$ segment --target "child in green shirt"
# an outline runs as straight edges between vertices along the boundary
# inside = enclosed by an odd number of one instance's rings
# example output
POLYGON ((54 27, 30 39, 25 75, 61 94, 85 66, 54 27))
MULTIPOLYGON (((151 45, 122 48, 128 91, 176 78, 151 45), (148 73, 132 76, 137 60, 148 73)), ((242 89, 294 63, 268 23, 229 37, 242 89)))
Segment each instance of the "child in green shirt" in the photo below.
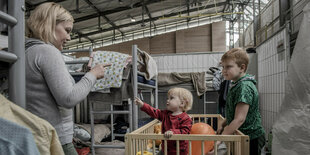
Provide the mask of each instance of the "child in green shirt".
POLYGON ((262 126, 261 121, 261 116, 259 110, 258 96, 258 92, 255 86, 256 82, 253 75, 246 74, 247 66, 248 68, 249 58, 246 52, 239 48, 234 48, 225 53, 222 57, 221 61, 223 68, 222 73, 226 81, 227 80, 231 80, 231 84, 226 100, 226 121, 222 125, 222 127, 218 130, 218 134, 226 135, 230 135, 234 133, 238 129, 242 132, 250 137, 250 155, 260 155, 261 148, 262 148, 265 142, 265 132, 262 126))

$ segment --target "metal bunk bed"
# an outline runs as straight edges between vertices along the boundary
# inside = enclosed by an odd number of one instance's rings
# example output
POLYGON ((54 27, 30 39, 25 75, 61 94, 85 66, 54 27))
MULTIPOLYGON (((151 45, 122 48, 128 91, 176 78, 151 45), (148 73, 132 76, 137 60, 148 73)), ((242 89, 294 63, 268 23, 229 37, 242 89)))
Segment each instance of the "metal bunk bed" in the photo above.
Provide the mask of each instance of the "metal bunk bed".
POLYGON ((24 33, 25 35, 24 20, 24 10, 25 12, 24 4, 24 0, 9 0, 8 3, 8 14, 4 12, 0 11, 0 22, 8 25, 8 52, 4 51, 0 51, 0 61, 10 63, 9 74, 9 99, 16 104, 24 108, 26 103, 25 89, 25 46, 24 44, 25 40, 24 33))
MULTIPOLYGON (((129 116, 129 120, 131 120, 132 112, 131 104, 131 100, 129 99, 128 98, 128 103, 129 107, 128 110, 122 111, 116 111, 114 110, 114 106, 112 103, 110 106, 110 110, 108 111, 102 111, 94 110, 94 102, 88 100, 88 96, 82 103, 77 105, 75 109, 75 110, 80 111, 83 117, 82 120, 83 123, 87 122, 88 118, 87 117, 88 113, 89 113, 91 125, 91 146, 92 154, 95 154, 95 148, 124 148, 124 146, 110 145, 99 145, 95 144, 94 135, 95 137, 94 127, 95 129, 94 119, 94 115, 97 114, 110 114, 111 116, 111 131, 113 131, 113 125, 114 115, 117 114, 128 114, 129 116), (86 110, 89 109, 89 111, 86 110)), ((93 50, 94 49, 90 48, 88 49, 81 49, 65 50, 61 52, 64 53, 68 53, 85 52, 89 52, 90 59, 91 58, 93 50)), ((82 64, 87 63, 90 61, 88 60, 73 60, 69 61, 65 61, 67 65, 74 64, 82 64)), ((73 76, 79 76, 84 75, 87 73, 83 72, 71 72, 70 74, 73 76)), ((115 136, 122 136, 111 132, 111 141, 113 140, 115 136)), ((131 124, 130 122, 130 129, 132 129, 131 124)))
MULTIPOLYGON (((158 91, 157 76, 152 79, 155 80, 155 86, 149 85, 144 83, 138 82, 138 75, 143 76, 144 73, 139 72, 137 67, 138 65, 138 63, 142 65, 146 65, 144 63, 139 60, 138 59, 138 54, 142 54, 145 53, 136 46, 138 45, 133 45, 132 48, 132 53, 133 61, 132 59, 133 73, 133 93, 134 97, 137 97, 138 95, 138 89, 145 90, 150 90, 154 92, 155 97, 155 108, 158 108, 158 91)), ((133 105, 133 128, 134 130, 138 129, 138 107, 137 105, 133 105)))
MULTIPOLYGON (((87 108, 89 108, 88 112, 90 117, 91 131, 91 137, 95 136, 94 130, 95 126, 94 119, 94 115, 99 114, 109 114, 111 121, 110 120, 111 126, 111 141, 113 141, 116 137, 125 136, 125 134, 118 134, 113 132, 114 128, 114 119, 115 115, 123 114, 127 114, 128 116, 129 131, 131 132, 136 129, 138 129, 138 107, 132 103, 135 96, 138 96, 138 90, 149 90, 154 92, 155 103, 155 107, 158 108, 158 100, 157 77, 151 79, 155 81, 155 86, 139 82, 138 81, 138 76, 143 76, 145 73, 138 71, 138 65, 144 65, 144 63, 138 59, 139 55, 144 53, 136 45, 132 45, 132 61, 131 76, 131 80, 133 96, 129 96, 131 97, 126 100, 122 100, 123 103, 127 102, 128 107, 124 110, 113 110, 116 105, 110 104, 109 110, 99 110, 94 108, 94 104, 98 103, 99 101, 91 100, 89 95, 87 100, 86 100, 80 105, 82 108, 77 107, 76 110, 80 109, 84 109, 84 112, 81 111, 81 113, 85 114, 87 108)), ((94 138, 91 138, 91 151, 93 155, 95 154, 95 148, 106 148, 123 149, 126 147, 122 145, 103 145, 95 144, 94 138)), ((88 60, 74 60, 72 61, 67 61, 66 64, 88 63, 88 60)), ((67 50, 62 53, 83 52, 87 52, 84 50, 67 50)), ((70 73, 74 76, 77 75, 82 75, 86 73, 70 73)), ((85 117, 83 122, 87 122, 87 115, 82 116, 85 117)), ((99 98, 99 100, 104 100, 104 98, 99 98)))

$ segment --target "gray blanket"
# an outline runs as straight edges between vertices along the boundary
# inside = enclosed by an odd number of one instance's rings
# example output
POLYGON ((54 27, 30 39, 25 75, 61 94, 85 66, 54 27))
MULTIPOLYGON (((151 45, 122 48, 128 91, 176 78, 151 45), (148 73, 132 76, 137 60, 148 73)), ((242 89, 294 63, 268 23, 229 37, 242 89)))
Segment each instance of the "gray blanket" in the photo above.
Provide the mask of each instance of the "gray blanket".
POLYGON ((194 87, 196 91, 198 96, 199 96, 203 95, 206 91, 205 80, 205 72, 200 72, 182 73, 173 72, 171 73, 159 73, 158 76, 158 86, 166 86, 179 84, 184 83, 192 82, 194 87))

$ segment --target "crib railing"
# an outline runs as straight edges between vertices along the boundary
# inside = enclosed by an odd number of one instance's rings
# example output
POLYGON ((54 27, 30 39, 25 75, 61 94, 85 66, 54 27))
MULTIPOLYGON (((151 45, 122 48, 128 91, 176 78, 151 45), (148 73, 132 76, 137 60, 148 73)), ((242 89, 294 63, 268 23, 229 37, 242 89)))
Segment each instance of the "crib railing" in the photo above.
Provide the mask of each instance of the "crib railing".
MULTIPOLYGON (((185 134, 179 135, 174 135, 168 139, 163 136, 163 134, 157 134, 153 133, 154 129, 154 125, 158 123, 158 120, 154 120, 131 133, 126 134, 125 141, 125 147, 126 155, 135 155, 139 154, 143 155, 144 151, 150 151, 154 155, 156 154, 155 145, 155 140, 163 140, 165 150, 161 150, 167 155, 167 140, 176 140, 176 145, 177 155, 181 154, 180 153, 180 149, 179 142, 185 140, 189 141, 189 155, 191 155, 192 141, 202 141, 201 146, 202 152, 204 152, 204 141, 213 141, 215 142, 220 141, 225 142, 227 147, 226 151, 233 155, 249 155, 249 137, 238 131, 233 135, 203 135, 205 134, 197 135, 192 134, 186 135, 185 134), (153 149, 147 150, 147 145, 149 142, 150 139, 152 142, 153 149)), ((215 114, 193 114, 191 116, 194 123, 203 122, 208 124, 216 130, 218 126, 220 121, 224 121, 224 119, 221 115, 215 114)), ((218 153, 217 151, 218 149, 216 145, 214 145, 214 154, 217 155, 218 153)))

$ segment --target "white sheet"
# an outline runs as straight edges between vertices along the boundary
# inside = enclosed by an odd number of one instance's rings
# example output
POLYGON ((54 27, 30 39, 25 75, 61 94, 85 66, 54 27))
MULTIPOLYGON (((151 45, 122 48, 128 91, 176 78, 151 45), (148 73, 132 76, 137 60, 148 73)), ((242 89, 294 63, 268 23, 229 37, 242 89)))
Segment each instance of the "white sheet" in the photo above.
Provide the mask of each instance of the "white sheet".
POLYGON ((310 25, 310 2, 304 9, 304 15, 302 23, 299 32, 296 44, 293 53, 291 61, 289 65, 288 71, 288 75, 286 81, 286 94, 279 113, 279 118, 276 122, 273 127, 272 155, 306 155, 310 154, 310 68, 310 33, 309 29, 310 25))

